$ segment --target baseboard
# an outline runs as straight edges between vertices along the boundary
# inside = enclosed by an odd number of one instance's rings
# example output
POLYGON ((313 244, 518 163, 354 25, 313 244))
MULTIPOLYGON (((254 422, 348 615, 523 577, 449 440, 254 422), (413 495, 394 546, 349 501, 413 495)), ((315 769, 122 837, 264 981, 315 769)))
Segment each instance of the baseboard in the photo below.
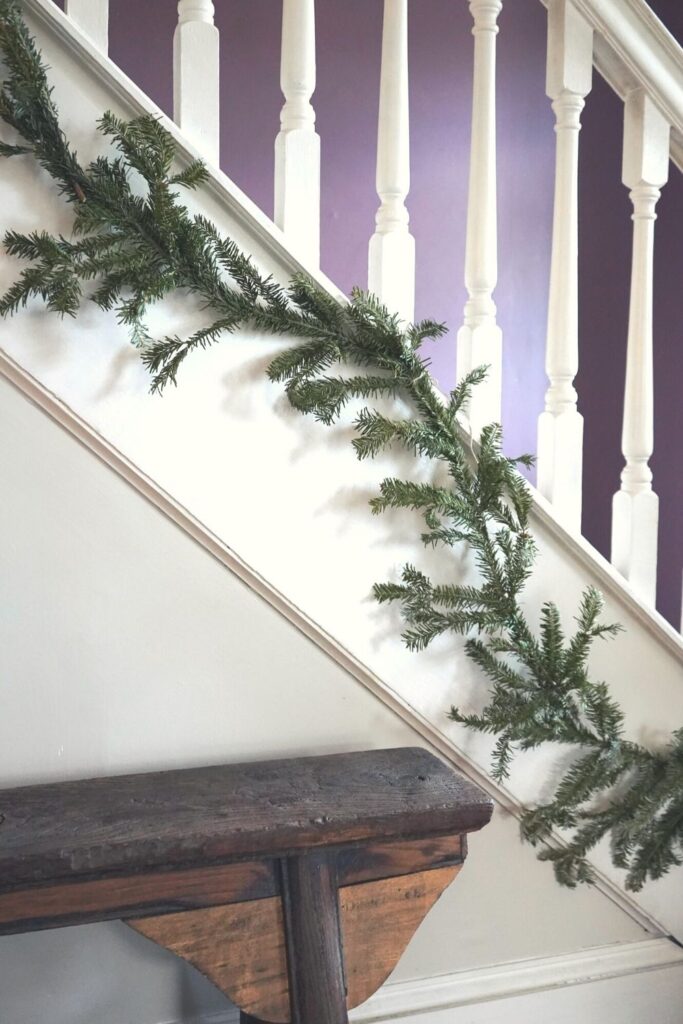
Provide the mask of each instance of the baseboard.
MULTIPOLYGON (((569 986, 591 984, 605 980, 675 966, 683 970, 683 948, 666 938, 604 946, 556 956, 517 961, 413 981, 387 984, 351 1016, 355 1024, 394 1020, 409 1015, 430 1013, 439 1010, 451 1010, 484 1002, 507 999, 543 991, 564 989, 569 986)), ((544 1019, 554 1019, 547 1014, 544 1019)))
MULTIPOLYGON (((630 978, 648 972, 661 972, 676 967, 681 974, 681 991, 683 991, 683 948, 665 937, 604 946, 561 955, 506 963, 412 981, 388 983, 361 1007, 351 1013, 352 1024, 385 1024, 408 1017, 436 1014, 498 1001, 509 1002, 508 1023, 515 1023, 514 1005, 516 999, 542 993, 546 994, 537 1019, 559 1021, 561 1014, 553 1008, 559 1008, 569 987, 595 985, 611 979, 630 978)), ((168 1024, 239 1024, 239 1014, 233 1007, 224 1011, 166 1023, 168 1024)), ((612 987, 608 997, 613 1011, 618 994, 612 987)), ((528 1020, 527 1004, 525 1000, 525 1008, 519 1019, 528 1020)), ((630 993, 624 992, 624 1003, 630 1002, 630 993)), ((452 1020, 457 1024, 462 1020, 459 1015, 452 1020)))

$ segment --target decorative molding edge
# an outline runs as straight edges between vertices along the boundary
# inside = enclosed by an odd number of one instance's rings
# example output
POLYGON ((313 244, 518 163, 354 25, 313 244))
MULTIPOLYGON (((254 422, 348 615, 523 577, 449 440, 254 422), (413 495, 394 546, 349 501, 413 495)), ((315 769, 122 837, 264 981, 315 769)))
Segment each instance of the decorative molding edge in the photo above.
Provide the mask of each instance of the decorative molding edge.
POLYGON ((635 592, 626 578, 582 535, 571 532, 559 522, 552 505, 536 488, 529 484, 533 499, 531 517, 540 523, 584 566, 598 577, 600 587, 628 609, 654 639, 661 644, 683 664, 683 636, 656 609, 649 605, 635 592))
MULTIPOLYGON (((351 1012, 352 1024, 386 1024, 408 1015, 426 1014, 547 991, 560 990, 576 985, 584 985, 674 967, 683 970, 683 948, 666 938, 661 938, 605 946, 554 956, 524 960, 477 968, 434 977, 386 984, 362 1006, 351 1012)), ((223 1012, 204 1015, 165 1024, 238 1024, 239 1016, 237 1009, 229 1008, 223 1012)))
POLYGON ((389 1021, 401 1016, 459 1007, 575 985, 584 984, 676 966, 683 969, 683 949, 671 940, 662 938, 592 948, 562 955, 518 961, 483 967, 436 977, 384 985, 366 1004, 352 1013, 353 1024, 389 1021))
MULTIPOLYGON (((596 32, 594 63, 603 78, 623 100, 633 88, 642 87, 648 92, 672 127, 671 157, 683 172, 683 48, 644 0, 572 0, 596 32)), ((551 0, 541 0, 547 7, 551 0)))

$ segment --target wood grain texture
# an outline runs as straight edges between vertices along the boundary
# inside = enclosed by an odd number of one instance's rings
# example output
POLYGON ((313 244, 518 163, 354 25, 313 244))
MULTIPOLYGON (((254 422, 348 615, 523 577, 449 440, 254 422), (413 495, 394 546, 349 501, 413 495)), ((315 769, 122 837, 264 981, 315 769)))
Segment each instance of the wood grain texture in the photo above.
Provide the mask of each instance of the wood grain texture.
POLYGON ((385 879, 342 889, 340 896, 341 917, 346 966, 347 996, 349 1009, 362 1004, 382 985, 396 966, 408 943, 428 912, 459 871, 459 865, 392 879, 385 879))
POLYGON ((253 902, 127 922, 129 926, 189 962, 211 981, 239 1007, 265 1021, 284 1022, 289 1020, 289 991, 282 905, 279 896, 253 902))
POLYGON ((134 775, 0 790, 0 891, 45 882, 92 879, 106 875, 203 866, 232 860, 256 859, 325 846, 460 833, 480 828, 490 819, 492 803, 482 792, 423 749, 395 749, 134 775))
MULTIPOLYGON (((271 859, 257 862, 236 863, 182 871, 165 871, 54 885, 47 884, 0 893, 0 935, 17 933, 105 920, 158 915, 211 906, 271 897, 279 894, 279 875, 271 859)), ((460 863, 464 857, 464 836, 448 836, 413 841, 378 843, 344 849, 337 853, 337 871, 340 886, 460 863)))
MULTIPOLYGON (((189 961, 247 1014, 264 1021, 285 1024, 290 1018, 284 923, 281 899, 273 898, 249 903, 128 922, 137 931, 189 961)), ((396 965, 407 944, 426 914, 460 870, 457 865, 404 876, 347 886, 338 890, 347 990, 347 1007, 351 1009, 368 999, 384 982, 396 965)))
POLYGON ((361 882, 407 874, 462 863, 466 853, 466 836, 441 836, 409 841, 376 843, 341 850, 337 856, 337 871, 340 886, 357 884, 361 882))
POLYGON ((282 899, 288 967, 290 1015, 293 1024, 347 1024, 346 988, 335 858, 324 850, 289 858, 282 862, 282 899))
POLYGON ((272 859, 258 862, 238 863, 207 868, 165 872, 43 886, 16 890, 0 894, 0 935, 98 921, 169 913, 274 896, 279 890, 272 859))

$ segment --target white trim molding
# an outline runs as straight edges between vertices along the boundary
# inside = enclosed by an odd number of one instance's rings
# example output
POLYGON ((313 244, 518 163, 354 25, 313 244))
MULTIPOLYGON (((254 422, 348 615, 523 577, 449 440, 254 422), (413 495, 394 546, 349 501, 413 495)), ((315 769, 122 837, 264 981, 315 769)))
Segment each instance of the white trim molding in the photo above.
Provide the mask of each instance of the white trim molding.
MULTIPOLYGON (((439 976, 385 984, 376 994, 350 1014, 352 1024, 387 1024, 405 1017, 424 1016, 505 1000, 508 1024, 520 1024, 529 1020, 526 1001, 524 1008, 517 1017, 515 1002, 517 998, 543 993, 542 1015, 535 1018, 556 1022, 558 1009, 569 987, 593 985, 612 979, 625 979, 655 971, 678 970, 683 984, 683 949, 666 937, 598 947, 560 955, 490 965, 439 976)), ((239 1024, 239 1014, 235 1008, 228 1008, 223 1012, 197 1016, 165 1024, 239 1024)), ((619 1004, 620 994, 611 988, 607 998, 619 1004)), ((448 1019, 463 1024, 471 1018, 449 1015, 448 1019)), ((629 994, 623 994, 623 1010, 628 1010, 629 994)))
MULTIPOLYGON (((352 1014, 353 1024, 370 1024, 381 1021, 389 1021, 411 1014, 424 1014, 440 1010, 452 1010, 462 1007, 576 985, 583 985, 658 969, 676 967, 683 972, 683 949, 669 939, 651 939, 638 942, 610 945, 554 956, 517 961, 482 967, 431 978, 387 984, 352 1014)), ((546 1020, 554 1020, 554 1016, 545 1016, 546 1020)))
MULTIPOLYGON (((595 66, 605 80, 622 99, 635 88, 645 88, 672 128, 671 157, 683 171, 683 49, 644 0, 572 0, 596 32, 594 59, 595 66)), ((541 0, 548 7, 549 0, 541 0)))

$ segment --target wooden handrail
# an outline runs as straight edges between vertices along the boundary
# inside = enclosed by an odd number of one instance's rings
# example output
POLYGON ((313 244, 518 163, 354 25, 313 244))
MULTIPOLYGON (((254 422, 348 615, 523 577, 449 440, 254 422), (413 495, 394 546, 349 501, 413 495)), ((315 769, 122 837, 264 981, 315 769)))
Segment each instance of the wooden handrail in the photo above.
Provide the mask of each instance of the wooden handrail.
MULTIPOLYGON (((683 172, 683 48, 657 16, 645 0, 572 0, 596 32, 594 63, 596 68, 614 91, 625 101, 627 94, 637 88, 645 89, 671 126, 671 157, 683 172)), ((547 7, 551 0, 541 0, 547 7)))

